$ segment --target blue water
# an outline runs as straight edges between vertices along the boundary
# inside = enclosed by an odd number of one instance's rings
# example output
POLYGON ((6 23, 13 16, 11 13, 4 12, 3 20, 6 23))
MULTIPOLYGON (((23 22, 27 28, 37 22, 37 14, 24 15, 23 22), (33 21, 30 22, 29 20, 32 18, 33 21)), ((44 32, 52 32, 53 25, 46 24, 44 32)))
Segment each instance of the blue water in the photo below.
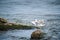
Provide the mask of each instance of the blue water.
MULTIPOLYGON (((44 31, 47 34, 46 36, 45 39, 42 39, 42 40, 48 39, 48 40, 60 40, 60 0, 0 0, 0 17, 2 17, 8 19, 10 22, 16 22, 17 21, 18 23, 30 24, 31 21, 35 19, 37 19, 39 20, 42 19, 46 21, 46 26, 43 27, 43 29, 40 30, 44 31)), ((25 40, 25 39, 20 39, 20 37, 24 36, 25 37, 28 38, 28 39, 26 39, 27 40, 31 37, 29 35, 31 35, 32 31, 36 29, 31 29, 31 30, 14 30, 13 32, 12 31, 2 32, 2 33, 0 33, 0 34, 3 34, 0 36, 0 40, 25 40), (25 35, 20 35, 21 33, 25 35), (15 38, 11 37, 13 35, 15 38), (26 34, 24 34, 24 31, 26 34), (15 35, 15 34, 17 34, 15 35), (21 32, 20 31, 21 31, 21 32), (30 32, 29 32, 30 31, 30 32), (8 34, 8 35, 7 34, 8 34), (29 37, 29 38, 28 37, 29 37)))

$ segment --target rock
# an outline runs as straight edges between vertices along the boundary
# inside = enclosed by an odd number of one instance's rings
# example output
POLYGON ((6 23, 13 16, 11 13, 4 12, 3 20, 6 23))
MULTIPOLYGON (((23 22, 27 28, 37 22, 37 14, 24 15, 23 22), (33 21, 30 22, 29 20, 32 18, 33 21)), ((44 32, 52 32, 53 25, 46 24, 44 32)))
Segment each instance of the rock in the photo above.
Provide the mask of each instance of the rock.
POLYGON ((15 23, 6 23, 3 25, 13 26, 14 25, 18 25, 15 23))
POLYGON ((14 24, 10 23, 5 23, 4 25, 12 26, 14 24))
POLYGON ((7 20, 3 18, 0 18, 0 23, 7 23, 7 20))
POLYGON ((40 39, 43 37, 43 32, 39 31, 41 30, 38 30, 34 31, 31 35, 31 40, 35 40, 40 39))

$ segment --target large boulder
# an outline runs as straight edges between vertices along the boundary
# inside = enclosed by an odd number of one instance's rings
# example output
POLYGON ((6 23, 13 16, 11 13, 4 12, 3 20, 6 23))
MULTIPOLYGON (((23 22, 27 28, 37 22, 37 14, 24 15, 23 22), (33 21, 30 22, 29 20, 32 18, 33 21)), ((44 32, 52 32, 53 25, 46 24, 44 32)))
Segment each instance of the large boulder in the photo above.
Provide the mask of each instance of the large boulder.
POLYGON ((3 18, 0 18, 0 23, 7 23, 7 20, 3 18))
POLYGON ((45 33, 41 32, 43 31, 38 30, 34 31, 31 35, 31 40, 38 40, 42 38, 43 38, 43 34, 45 33))

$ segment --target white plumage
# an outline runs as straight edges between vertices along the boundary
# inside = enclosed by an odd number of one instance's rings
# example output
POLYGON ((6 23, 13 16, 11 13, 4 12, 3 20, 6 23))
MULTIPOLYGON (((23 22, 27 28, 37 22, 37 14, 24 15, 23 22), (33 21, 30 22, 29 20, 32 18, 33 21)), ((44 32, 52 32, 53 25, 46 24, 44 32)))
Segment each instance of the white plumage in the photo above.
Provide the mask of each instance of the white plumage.
POLYGON ((45 26, 45 21, 43 20, 38 20, 36 19, 30 23, 34 24, 32 25, 39 26, 45 26))

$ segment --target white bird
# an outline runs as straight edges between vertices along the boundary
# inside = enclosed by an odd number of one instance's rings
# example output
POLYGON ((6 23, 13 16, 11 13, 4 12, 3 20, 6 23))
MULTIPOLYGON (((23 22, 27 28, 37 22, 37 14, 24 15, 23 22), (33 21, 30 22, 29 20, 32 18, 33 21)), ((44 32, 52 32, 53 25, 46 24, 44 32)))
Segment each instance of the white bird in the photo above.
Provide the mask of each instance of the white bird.
POLYGON ((32 24, 36 26, 45 26, 45 21, 44 20, 40 20, 34 19, 36 20, 32 21, 32 24))
POLYGON ((36 18, 33 22, 32 20, 32 25, 33 23, 36 27, 38 20, 36 18))

